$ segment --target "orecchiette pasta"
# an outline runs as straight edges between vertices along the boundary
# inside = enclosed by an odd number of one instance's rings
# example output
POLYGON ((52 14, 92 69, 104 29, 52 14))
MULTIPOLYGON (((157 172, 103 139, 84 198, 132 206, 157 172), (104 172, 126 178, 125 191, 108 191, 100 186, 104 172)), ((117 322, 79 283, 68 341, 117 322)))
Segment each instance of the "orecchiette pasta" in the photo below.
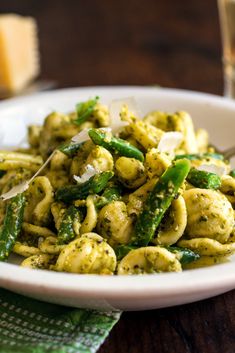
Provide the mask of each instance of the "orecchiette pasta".
POLYGON ((78 230, 78 233, 82 234, 91 232, 96 226, 97 222, 97 216, 98 218, 97 211, 95 205, 95 197, 92 195, 91 195, 87 197, 86 202, 87 211, 85 219, 83 221, 78 230))
POLYGON ((172 272, 170 271, 178 272, 182 270, 180 262, 177 260, 176 256, 167 250, 163 248, 156 246, 149 246, 147 247, 143 247, 135 250, 131 250, 121 261, 118 266, 118 275, 131 274, 140 274, 162 272, 172 272))
POLYGON ((146 176, 144 167, 142 163, 134 158, 120 157, 119 157, 116 162, 115 164, 116 174, 119 181, 126 187, 130 189, 135 189, 139 187, 144 184, 146 180, 146 176))
POLYGON ((168 213, 165 220, 163 218, 163 223, 159 230, 158 235, 153 241, 156 245, 170 245, 174 244, 181 238, 184 233, 187 223, 187 214, 185 202, 183 197, 179 196, 176 200, 173 200, 168 213))
POLYGON ((54 112, 47 116, 42 126, 34 125, 28 127, 29 148, 12 151, 0 151, 0 191, 2 195, 0 202, 0 261, 6 261, 11 251, 25 258, 20 265, 25 267, 83 274, 122 275, 150 274, 164 272, 174 272, 217 264, 229 260, 229 256, 235 252, 235 225, 234 221, 235 193, 235 171, 231 171, 230 163, 210 145, 208 132, 202 128, 195 131, 190 115, 183 111, 172 113, 153 111, 141 119, 124 104, 120 111, 120 119, 125 121, 119 129, 107 107, 99 102, 99 97, 76 104, 76 111, 65 114, 54 112))
POLYGON ((190 238, 203 237, 211 238, 220 241, 222 244, 227 242, 232 231, 234 222, 234 214, 232 206, 227 200, 225 196, 216 191, 196 188, 194 188, 184 192, 183 196, 185 200, 187 211, 187 220, 186 233, 190 238))
POLYGON ((235 243, 222 244, 216 240, 208 238, 193 238, 195 239, 188 240, 184 239, 179 241, 177 245, 188 248, 192 250, 196 250, 200 255, 207 256, 226 256, 234 252, 235 250, 235 243))
POLYGON ((81 170, 81 173, 85 172, 85 168, 88 164, 89 165, 93 166, 96 170, 100 172, 110 170, 112 170, 114 165, 112 154, 107 150, 104 148, 100 146, 95 146, 91 151, 89 154, 83 167, 81 170))
POLYGON ((151 112, 143 119, 147 122, 160 129, 164 131, 178 131, 183 133, 184 139, 180 148, 183 153, 197 153, 199 152, 196 138, 195 134, 192 120, 189 114, 185 112, 178 112, 174 114, 169 114, 162 112, 151 112))
POLYGON ((62 271, 80 273, 112 274, 116 267, 116 256, 114 251, 112 248, 102 237, 95 233, 86 233, 79 238, 73 241, 69 244, 64 247, 59 256, 56 263, 54 269, 58 271, 62 271))
POLYGON ((114 201, 103 207, 99 214, 98 219, 97 230, 104 238, 108 239, 108 241, 112 246, 116 244, 126 244, 130 241, 133 229, 133 222, 132 218, 128 214, 126 204, 122 201, 114 201))
POLYGON ((30 268, 35 269, 50 269, 51 266, 54 262, 54 257, 53 255, 43 254, 36 254, 38 255, 34 255, 30 256, 24 260, 21 264, 21 266, 30 268))
POLYGON ((225 175, 221 177, 221 185, 220 190, 226 197, 230 203, 234 206, 235 206, 235 179, 232 177, 228 175, 225 175))
POLYGON ((50 220, 51 210, 50 212, 51 205, 53 201, 53 189, 47 177, 43 176, 38 176, 40 177, 36 177, 29 187, 27 191, 27 203, 25 209, 24 215, 24 219, 26 222, 33 223, 40 226, 45 226, 49 224, 50 220))
POLYGON ((147 176, 151 179, 156 176, 158 177, 162 175, 165 170, 170 166, 172 161, 168 154, 159 152, 156 148, 152 148, 146 153, 145 160, 145 165, 147 172, 147 176))
POLYGON ((41 253, 51 254, 54 255, 58 255, 62 251, 65 246, 66 245, 58 245, 57 242, 57 238, 53 236, 50 236, 38 242, 38 247, 41 253))

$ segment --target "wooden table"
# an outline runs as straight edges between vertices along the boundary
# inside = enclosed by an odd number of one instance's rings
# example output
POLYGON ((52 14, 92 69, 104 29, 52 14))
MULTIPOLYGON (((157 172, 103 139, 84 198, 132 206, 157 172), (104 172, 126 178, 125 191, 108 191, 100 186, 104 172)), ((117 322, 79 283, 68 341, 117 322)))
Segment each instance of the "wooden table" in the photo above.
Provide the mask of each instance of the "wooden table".
MULTIPOLYGON (((41 60, 42 65, 41 78, 55 80, 60 87, 99 85, 119 85, 128 84, 147 85, 158 84, 164 87, 174 87, 213 93, 221 95, 223 91, 220 36, 216 0, 115 0, 52 0, 48 1, 28 0, 0 0, 0 12, 14 12, 33 16, 38 20, 39 29, 41 60)), ((214 298, 191 304, 159 310, 124 313, 99 352, 104 353, 235 353, 235 291, 214 298)))

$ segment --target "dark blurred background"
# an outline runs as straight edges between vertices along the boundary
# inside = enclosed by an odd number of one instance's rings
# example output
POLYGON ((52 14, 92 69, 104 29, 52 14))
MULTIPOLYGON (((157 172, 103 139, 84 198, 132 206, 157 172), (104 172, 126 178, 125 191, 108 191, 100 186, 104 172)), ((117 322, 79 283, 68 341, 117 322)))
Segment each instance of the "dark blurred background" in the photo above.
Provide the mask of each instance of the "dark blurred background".
MULTIPOLYGON (((0 0, 0 13, 12 12, 35 17, 38 23, 39 31, 41 62, 41 80, 55 80, 58 87, 99 85, 153 85, 201 91, 223 95, 223 83, 220 33, 216 0, 12 0, 0 0)), ((146 312, 124 313, 99 352, 104 353, 207 353, 220 353, 222 348, 223 353, 234 353, 235 339, 234 331, 235 321, 234 291, 224 295, 202 302, 176 307, 146 312)))
POLYGON ((125 84, 147 85, 158 84, 165 87, 174 87, 222 94, 222 81, 221 48, 218 17, 216 0, 85 0, 0 0, 0 13, 12 12, 35 17, 38 23, 39 30, 41 61, 41 78, 57 80, 59 87, 94 85, 121 85, 125 84))

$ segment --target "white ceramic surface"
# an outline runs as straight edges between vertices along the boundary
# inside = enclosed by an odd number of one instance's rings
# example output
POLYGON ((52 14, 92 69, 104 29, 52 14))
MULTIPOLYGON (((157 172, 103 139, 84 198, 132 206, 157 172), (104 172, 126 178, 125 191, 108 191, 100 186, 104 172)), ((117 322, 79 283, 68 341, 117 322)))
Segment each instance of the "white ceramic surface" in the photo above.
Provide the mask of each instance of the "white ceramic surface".
MULTIPOLYGON (((138 276, 109 276, 81 275, 26 269, 10 263, 0 263, 0 286, 25 295, 50 302, 77 307, 98 308, 107 309, 140 310, 158 308, 187 303, 213 296, 235 288, 235 257, 230 263, 222 264, 206 268, 187 271, 180 273, 172 273, 138 276)), ((226 148, 234 144, 235 116, 235 102, 219 97, 200 93, 166 89, 138 87, 91 87, 84 88, 61 90, 39 94, 23 98, 13 99, 0 103, 0 131, 3 138, 2 146, 12 146, 17 145, 23 141, 25 136, 26 126, 29 123, 42 121, 46 114, 54 110, 63 111, 71 111, 76 103, 96 95, 100 96, 102 102, 109 103, 114 99, 130 97, 135 97, 143 114, 154 109, 172 112, 179 110, 187 110, 192 116, 196 127, 203 127, 209 130, 212 143, 221 148, 226 148)))

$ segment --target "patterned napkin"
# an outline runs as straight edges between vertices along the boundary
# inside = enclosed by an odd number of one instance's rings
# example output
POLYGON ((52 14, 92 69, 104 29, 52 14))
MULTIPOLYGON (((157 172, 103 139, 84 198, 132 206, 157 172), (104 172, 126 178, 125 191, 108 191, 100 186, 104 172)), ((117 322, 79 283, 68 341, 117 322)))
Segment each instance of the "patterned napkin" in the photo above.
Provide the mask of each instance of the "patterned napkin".
POLYGON ((46 303, 24 297, 0 288, 0 353, 93 353, 97 351, 108 335, 110 331, 120 317, 121 312, 104 312, 82 309, 74 309, 46 303))

